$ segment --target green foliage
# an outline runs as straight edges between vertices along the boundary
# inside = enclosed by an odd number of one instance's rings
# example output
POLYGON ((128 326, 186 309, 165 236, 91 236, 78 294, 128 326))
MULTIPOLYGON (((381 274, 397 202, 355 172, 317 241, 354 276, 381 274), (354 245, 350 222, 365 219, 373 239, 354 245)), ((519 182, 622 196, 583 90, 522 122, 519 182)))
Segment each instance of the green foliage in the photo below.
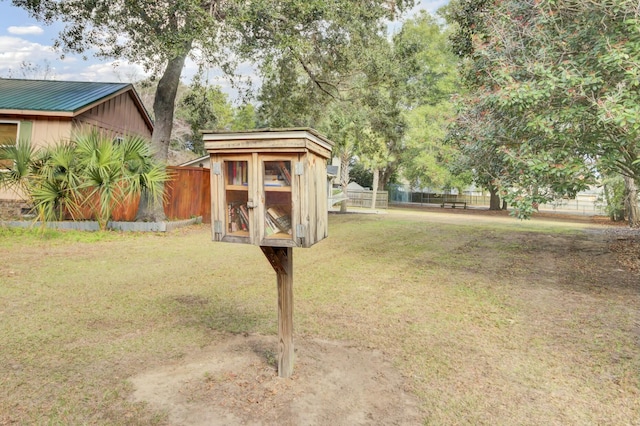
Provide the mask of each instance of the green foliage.
POLYGON ((407 112, 408 128, 404 143, 404 149, 402 153, 402 160, 403 174, 412 186, 419 188, 427 187, 436 188, 462 188, 471 182, 470 172, 460 162, 460 154, 454 145, 444 143, 449 119, 453 114, 453 108, 449 102, 443 102, 435 105, 423 105, 407 112))
POLYGON ((451 103, 451 96, 457 89, 456 57, 449 51, 447 43, 447 33, 433 17, 423 12, 405 23, 399 33, 394 36, 395 60, 402 65, 399 71, 398 83, 401 90, 403 109, 403 119, 406 127, 399 156, 399 161, 403 176, 413 185, 418 187, 459 188, 469 182, 468 174, 464 168, 457 167, 459 154, 454 146, 444 144, 447 128, 454 115, 454 110, 451 103))
MULTIPOLYGON (((400 170, 412 180, 452 182, 456 180, 448 167, 439 163, 440 159, 451 156, 454 149, 441 144, 448 118, 453 112, 448 101, 455 88, 456 73, 454 56, 448 51, 446 34, 436 20, 425 12, 404 23, 401 31, 390 40, 382 30, 373 36, 345 40, 341 50, 324 48, 324 61, 311 73, 304 59, 286 53, 264 66, 266 79, 262 87, 260 115, 272 127, 301 126, 317 127, 336 143, 333 155, 340 158, 345 166, 354 155, 365 169, 380 171, 382 187, 400 170), (446 177, 435 177, 432 173, 438 173, 446 177)), ((349 180, 348 175, 341 178, 345 186, 349 180)))
POLYGON ((256 111, 254 105, 250 103, 246 103, 238 107, 234 110, 233 119, 231 123, 231 130, 235 131, 246 130, 254 129, 258 127, 258 119, 256 111))
POLYGON ((519 208, 522 216, 527 216, 530 204, 550 200, 561 195, 571 196, 594 181, 596 169, 603 173, 616 173, 640 179, 640 167, 633 162, 638 158, 640 125, 636 121, 640 101, 636 65, 640 57, 640 34, 635 17, 637 5, 626 0, 609 0, 601 2, 563 1, 511 1, 502 2, 462 1, 451 5, 448 16, 453 17, 459 25, 458 40, 471 40, 470 49, 457 49, 465 55, 463 77, 471 92, 460 101, 461 111, 452 138, 470 152, 483 152, 475 158, 491 159, 492 168, 480 171, 486 181, 502 189, 504 195, 519 208))
POLYGON ((40 165, 40 160, 36 155, 36 151, 28 140, 19 140, 13 143, 15 141, 3 141, 0 147, 0 187, 13 190, 19 193, 25 193, 29 191, 27 184, 32 176, 37 173, 37 170, 40 165))
POLYGON ((41 221, 61 220, 67 215, 78 218, 85 206, 95 213, 101 229, 105 228, 115 207, 145 191, 156 204, 162 201, 163 183, 169 178, 164 167, 153 160, 148 142, 141 138, 133 136, 118 140, 94 130, 88 133, 76 135, 72 142, 63 142, 46 148, 34 149, 29 142, 19 142, 15 145, 4 147, 0 150, 0 164, 7 164, 7 171, 1 174, 0 187, 17 190, 33 207, 41 221))
POLYGON ((179 101, 176 117, 183 120, 188 124, 190 131, 188 148, 194 152, 200 154, 204 154, 204 149, 201 131, 206 130, 223 130, 229 128, 233 119, 233 110, 226 94, 217 86, 213 86, 203 85, 199 80, 195 80, 183 95, 179 101))
POLYGON ((350 168, 349 174, 350 176, 350 180, 357 183, 362 186, 366 188, 371 188, 373 183, 373 175, 371 171, 366 168, 363 164, 359 162, 355 162, 350 168))
MULTIPOLYGON (((151 141, 157 160, 166 161, 171 143, 176 99, 186 58, 194 60, 203 68, 216 68, 236 83, 241 79, 235 77, 235 68, 240 61, 245 60, 257 65, 272 94, 268 102, 284 107, 284 113, 273 109, 263 111, 264 122, 273 123, 278 127, 311 126, 311 121, 291 121, 292 116, 312 116, 298 107, 314 91, 296 92, 300 86, 313 87, 334 98, 338 96, 348 64, 354 64, 353 53, 362 50, 351 48, 380 37, 384 20, 392 20, 398 14, 414 5, 414 0, 333 1, 313 0, 252 0, 206 1, 184 0, 173 2, 111 0, 76 1, 12 0, 12 4, 23 8, 33 17, 47 23, 64 22, 64 27, 54 45, 64 52, 85 53, 91 51, 100 57, 121 58, 139 64, 152 73, 152 81, 159 77, 153 103, 155 126, 151 141), (308 80, 299 84, 296 79, 301 68, 308 80), (274 78, 289 83, 276 87, 268 82, 274 78), (302 93, 302 97, 294 98, 292 93, 302 93)), ((211 121, 211 111, 203 110, 204 118, 197 110, 190 114, 193 123, 205 124, 211 121)), ((162 218, 163 212, 150 210, 143 197, 141 218, 162 218)), ((375 61, 365 60, 370 70, 375 70, 375 61)))
POLYGON ((437 11, 449 24, 455 25, 455 31, 450 34, 449 37, 453 53, 463 58, 471 56, 475 50, 474 43, 474 37, 482 37, 486 30, 485 22, 483 18, 491 4, 488 0, 451 0, 448 4, 437 11))
POLYGON ((614 221, 621 221, 625 219, 625 187, 624 180, 619 176, 612 177, 603 179, 603 187, 604 199, 608 216, 614 221))

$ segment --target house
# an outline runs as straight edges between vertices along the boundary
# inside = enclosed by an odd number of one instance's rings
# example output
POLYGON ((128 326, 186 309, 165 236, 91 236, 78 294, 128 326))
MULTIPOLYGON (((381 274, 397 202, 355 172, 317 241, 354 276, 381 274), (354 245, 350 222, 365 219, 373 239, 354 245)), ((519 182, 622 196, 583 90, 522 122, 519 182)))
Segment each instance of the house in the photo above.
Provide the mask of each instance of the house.
POLYGON ((184 163, 177 165, 180 167, 202 167, 208 169, 210 169, 210 156, 208 155, 204 155, 206 156, 199 157, 184 163))
MULTIPOLYGON (((40 147, 71 139, 74 132, 89 128, 98 129, 112 134, 114 138, 127 135, 135 135, 150 139, 153 129, 153 123, 133 86, 128 83, 111 83, 68 81, 0 79, 0 144, 5 144, 9 141, 28 140, 36 147, 40 147)), ((23 208, 27 208, 17 194, 0 190, 0 216, 18 216, 23 208)))

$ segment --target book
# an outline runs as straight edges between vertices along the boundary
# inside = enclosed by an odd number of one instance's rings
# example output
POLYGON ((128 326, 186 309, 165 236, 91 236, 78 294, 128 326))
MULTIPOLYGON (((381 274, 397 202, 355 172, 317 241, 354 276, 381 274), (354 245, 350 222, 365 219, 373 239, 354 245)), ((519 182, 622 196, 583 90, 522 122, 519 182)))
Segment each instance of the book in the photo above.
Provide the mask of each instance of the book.
POLYGON ((270 216, 268 215, 269 214, 265 215, 265 235, 268 236, 272 235, 278 232, 280 232, 279 228, 277 226, 270 216))
POLYGON ((240 231, 247 231, 249 228, 249 218, 246 203, 237 202, 233 202, 228 204, 228 232, 232 233, 240 231))
POLYGON ((281 175, 285 183, 284 187, 285 186, 290 186, 291 184, 291 176, 289 168, 290 163, 289 162, 285 163, 284 161, 280 161, 279 163, 278 161, 278 167, 281 175))
POLYGON ((247 162, 243 161, 232 161, 227 163, 227 184, 232 185, 239 185, 248 186, 248 166, 247 162))
POLYGON ((274 222, 276 226, 281 232, 291 234, 292 232, 291 219, 289 214, 285 210, 278 206, 272 206, 267 208, 267 216, 274 222))

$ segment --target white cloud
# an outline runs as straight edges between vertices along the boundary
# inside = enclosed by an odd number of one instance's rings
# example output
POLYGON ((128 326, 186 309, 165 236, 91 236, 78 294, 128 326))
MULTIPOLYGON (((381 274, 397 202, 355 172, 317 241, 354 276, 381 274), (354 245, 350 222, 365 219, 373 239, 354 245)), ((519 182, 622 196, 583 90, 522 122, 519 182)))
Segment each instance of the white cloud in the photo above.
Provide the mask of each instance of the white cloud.
POLYGON ((0 74, 10 69, 17 69, 23 61, 30 62, 35 62, 45 60, 55 60, 57 55, 50 46, 46 46, 38 43, 34 43, 20 38, 7 36, 0 36, 0 74))
POLYGON ((45 32, 41 27, 34 25, 30 26, 12 26, 8 27, 7 31, 11 34, 18 35, 39 35, 45 32))
POLYGON ((82 69, 77 69, 69 74, 60 74, 58 79, 65 80, 91 81, 114 82, 131 82, 145 78, 147 75, 144 71, 143 67, 139 65, 115 61, 92 64, 82 69))

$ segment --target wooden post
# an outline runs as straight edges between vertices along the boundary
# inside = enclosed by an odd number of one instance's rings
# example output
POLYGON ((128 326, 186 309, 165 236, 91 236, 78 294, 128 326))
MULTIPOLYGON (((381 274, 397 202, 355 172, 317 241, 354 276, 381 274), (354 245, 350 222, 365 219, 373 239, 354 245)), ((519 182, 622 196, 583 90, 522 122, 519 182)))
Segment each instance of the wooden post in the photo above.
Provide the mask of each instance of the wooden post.
POLYGON ((271 247, 261 246, 262 250, 277 274, 278 304, 278 373, 279 377, 288 378, 293 374, 294 358, 293 333, 293 260, 292 258, 293 248, 289 247, 271 247))

